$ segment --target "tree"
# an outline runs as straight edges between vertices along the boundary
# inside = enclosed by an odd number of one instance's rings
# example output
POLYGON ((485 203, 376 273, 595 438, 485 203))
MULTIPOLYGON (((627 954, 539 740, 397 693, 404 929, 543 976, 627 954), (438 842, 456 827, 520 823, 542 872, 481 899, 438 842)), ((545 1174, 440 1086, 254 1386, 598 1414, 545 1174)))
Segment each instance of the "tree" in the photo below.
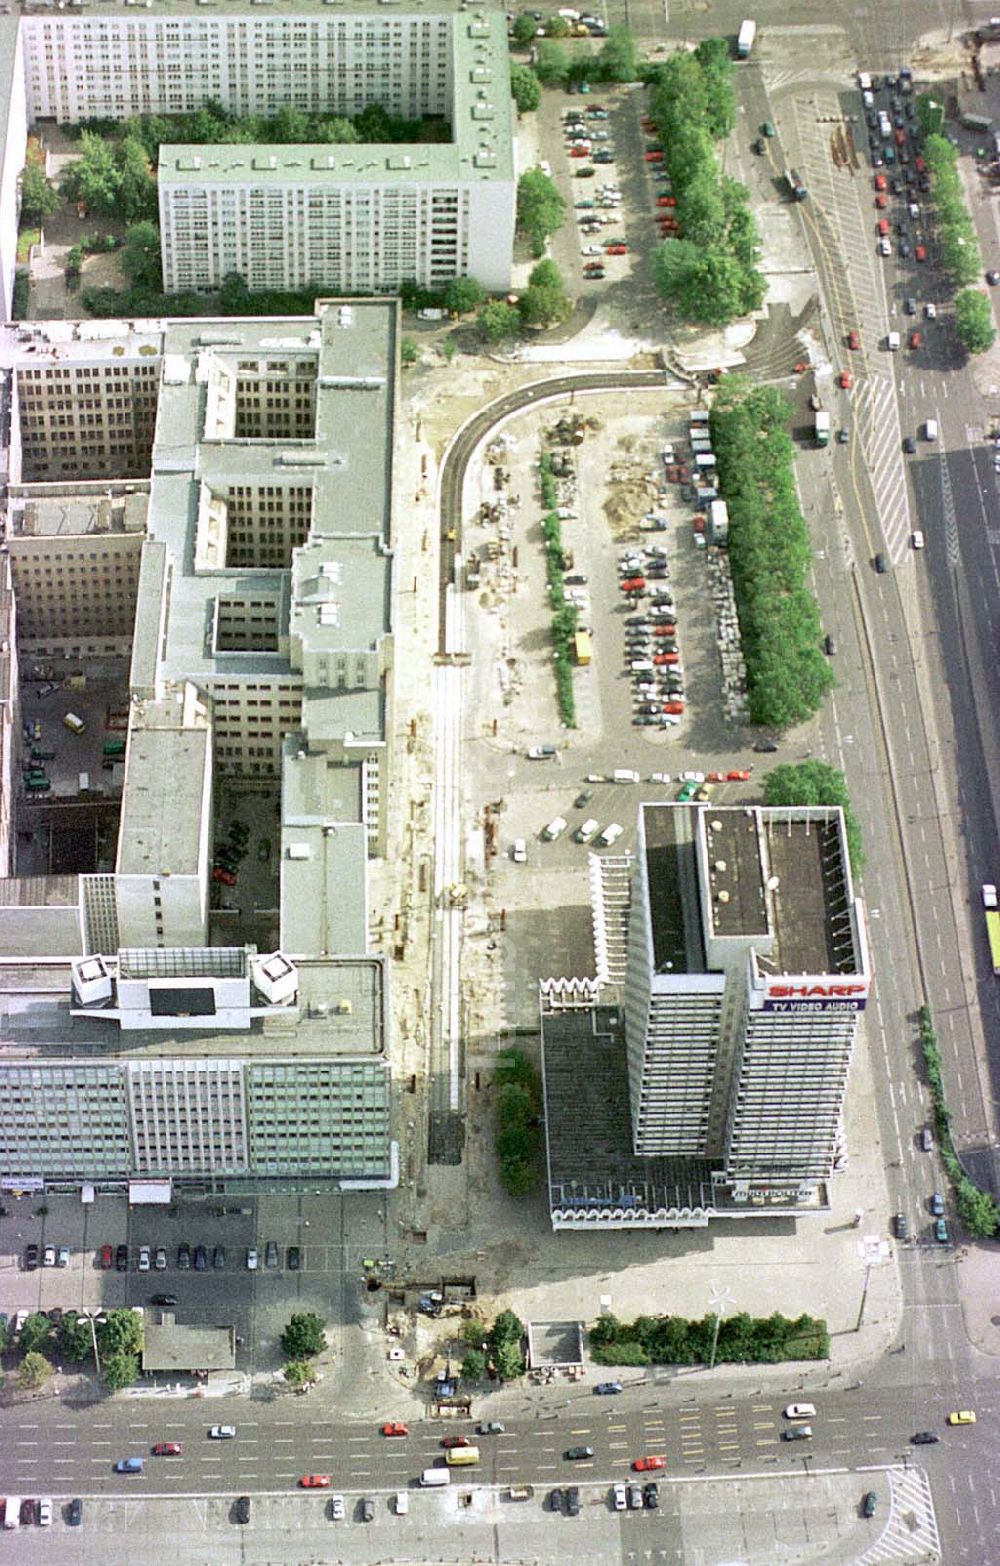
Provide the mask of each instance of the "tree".
POLYGON ((127 223, 133 224, 145 220, 154 220, 157 215, 157 186, 143 142, 137 137, 126 137, 119 145, 117 159, 120 177, 119 201, 121 213, 127 223))
POLYGON ((551 85, 565 81, 569 73, 569 57, 566 50, 558 43, 545 39, 539 42, 536 52, 534 71, 542 85, 551 85))
POLYGON ((735 96, 732 82, 733 68, 727 41, 721 37, 703 39, 694 51, 694 56, 701 68, 705 91, 705 112, 714 139, 723 140, 730 134, 735 123, 735 96))
POLYGON ((288 1361, 285 1365, 283 1373, 286 1381, 296 1389, 305 1388, 316 1382, 318 1373, 315 1366, 307 1360, 296 1359, 288 1361))
POLYGON ((0 1321, 0 1354, 6 1351, 11 1347, 12 1331, 10 1322, 8 1321, 0 1321))
POLYGON ((553 325, 566 318, 572 310, 572 304, 566 292, 560 272, 552 260, 542 260, 533 270, 529 278, 529 284, 519 300, 519 309, 522 321, 527 325, 544 326, 553 325))
POLYGON ((527 47, 534 41, 538 24, 530 14, 522 12, 515 20, 511 33, 512 41, 520 47, 527 47))
POLYGON ((687 321, 708 326, 724 326, 737 319, 741 312, 741 269, 736 259, 721 249, 703 248, 685 239, 660 246, 653 253, 653 268, 656 284, 663 297, 669 300, 687 321))
POLYGON ((519 1346, 511 1343, 504 1343, 497 1352, 495 1360, 496 1369, 500 1378, 505 1381, 515 1380, 525 1373, 525 1362, 519 1346))
POLYGON ((48 1316, 41 1312, 29 1314, 22 1327, 19 1342, 22 1353, 29 1354, 35 1351, 47 1349, 54 1335, 53 1325, 48 1316))
POLYGON ((548 19, 545 25, 547 36, 551 38, 567 38, 570 34, 570 25, 568 19, 557 14, 548 19))
POLYGON ((117 214, 121 179, 113 145, 93 132, 83 131, 80 140, 80 157, 67 170, 62 187, 65 194, 72 200, 81 201, 94 213, 109 216, 117 214))
POLYGON ((510 67, 511 91, 519 116, 537 110, 541 101, 541 85, 538 77, 530 67, 514 63, 510 67))
POLYGON ((22 1361, 17 1371, 17 1384, 23 1390, 37 1390, 45 1384, 54 1373, 51 1363, 40 1352, 28 1352, 22 1361))
POLYGON ((142 1352, 144 1337, 142 1316, 131 1309, 119 1309, 109 1313, 105 1321, 98 1321, 96 1329, 100 1355, 102 1363, 115 1356, 137 1356, 142 1352))
POLYGON ((469 276, 455 277, 448 285, 444 294, 444 304, 449 311, 459 315, 470 313, 476 309, 484 302, 486 295, 485 290, 476 278, 469 276))
POLYGON ((491 343, 498 343, 518 337, 520 326, 520 317, 516 308, 499 299, 487 303, 479 313, 477 320, 478 329, 484 340, 491 343))
POLYGON ((113 1392, 122 1390, 134 1384, 139 1377, 140 1363, 138 1355, 126 1353, 113 1353, 103 1360, 102 1371, 102 1378, 109 1391, 113 1392))
POLYGON ((219 296, 220 309, 226 314, 242 314, 247 307, 251 297, 246 281, 240 273, 234 271, 226 274, 222 281, 219 296))
POLYGON ((41 164, 33 160, 26 163, 21 175, 21 221, 29 225, 40 225, 59 208, 62 199, 59 192, 46 175, 41 164))
POLYGON ((317 142, 345 144, 357 144, 360 139, 357 131, 351 120, 338 116, 324 120, 315 128, 314 137, 317 142))
POLYGON ((467 1350, 462 1362, 460 1372, 462 1379, 469 1381, 482 1381, 486 1375, 487 1365, 486 1358, 483 1352, 477 1348, 467 1350))
POLYGON ((955 314, 957 334, 962 345, 969 353, 983 353, 991 348, 996 338, 991 301, 981 290, 968 288, 957 295, 955 302, 955 314))
POLYGON ((970 1180, 962 1179, 957 1186, 957 1209, 961 1222, 973 1238, 991 1239, 995 1237, 1000 1221, 1000 1211, 992 1194, 977 1188, 970 1180))
POLYGON ((493 1349, 497 1351, 503 1342, 512 1342, 519 1347, 525 1335, 524 1322, 512 1311, 508 1309, 498 1314, 490 1331, 488 1339, 493 1349))
POLYGON ((419 361, 420 353, 418 344, 411 337, 404 337, 401 342, 400 351, 400 359, 403 367, 411 367, 419 361))
POLYGON ((322 1353, 327 1346, 323 1319, 313 1313, 298 1313, 292 1315, 281 1337, 282 1350, 289 1360, 300 1360, 314 1357, 322 1353))
POLYGON ((91 1355, 93 1348, 93 1340, 90 1321, 72 1314, 67 1314, 60 1325, 58 1337, 60 1357, 70 1363, 79 1363, 84 1361, 91 1355))
POLYGON ((481 1321, 473 1319, 462 1321, 459 1333, 460 1340, 468 1347, 480 1349, 487 1337, 487 1326, 481 1321))
POLYGON ((120 258, 122 270, 134 287, 159 293, 162 288, 162 280, 160 256, 160 235, 156 224, 151 222, 139 222, 129 228, 125 236, 120 258))
POLYGON ((566 210, 565 203, 552 180, 539 168, 526 170, 519 179, 517 197, 517 225, 519 232, 528 239, 534 256, 542 257, 548 236, 562 227, 566 210))
POLYGON ((627 25, 615 24, 610 27, 605 41, 597 57, 595 75, 604 81, 631 82, 638 78, 638 59, 634 37, 627 25))

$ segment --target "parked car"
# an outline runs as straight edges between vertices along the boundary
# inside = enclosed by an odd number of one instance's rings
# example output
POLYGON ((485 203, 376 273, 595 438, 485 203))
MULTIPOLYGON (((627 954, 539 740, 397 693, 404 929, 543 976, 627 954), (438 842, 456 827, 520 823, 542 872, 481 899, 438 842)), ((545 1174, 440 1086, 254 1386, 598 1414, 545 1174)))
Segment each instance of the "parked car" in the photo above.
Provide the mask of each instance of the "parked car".
POLYGON ((300 1247, 292 1245, 288 1247, 286 1255, 286 1264, 289 1271, 296 1271, 300 1269, 301 1261, 301 1256, 300 1247))
POLYGON ((645 1456, 634 1459, 631 1466, 634 1472, 643 1472, 660 1470, 665 1467, 665 1459, 661 1456, 656 1455, 652 1456, 645 1456))
POLYGON ((201 1271, 207 1270, 208 1262, 207 1248, 203 1245, 197 1245, 194 1250, 193 1259, 194 1270, 201 1271))
POLYGON ((83 1502, 81 1498, 75 1498, 70 1501, 67 1509, 66 1518, 68 1526, 78 1526, 82 1524, 83 1518, 83 1502))
POLYGON ((237 1433, 235 1425, 228 1425, 218 1424, 210 1427, 208 1434, 210 1439, 221 1440, 235 1438, 237 1433))
POLYGON ((191 1255, 190 1246, 186 1243, 182 1242, 178 1247, 177 1256, 177 1266, 179 1270, 189 1270, 191 1266, 191 1255))
POLYGON ((31 1242, 25 1247, 24 1260, 25 1269, 29 1271, 36 1270, 39 1265, 40 1253, 38 1243, 31 1242))
POLYGON ((178 1298, 175 1294, 161 1293, 151 1296, 150 1303, 162 1307, 172 1307, 178 1305, 178 1298))
POLYGON ((237 1523, 242 1524, 248 1523, 250 1519, 251 1507, 251 1500, 249 1496, 244 1495, 237 1498, 235 1505, 235 1514, 237 1523))
POLYGON ((873 1491, 867 1491, 863 1497, 861 1509, 863 1517, 870 1518, 874 1516, 877 1508, 877 1492, 873 1491))
POLYGON ((56 1266, 56 1251, 54 1245, 49 1244, 44 1246, 42 1257, 42 1266, 46 1268, 56 1266))
POLYGON ((246 1251, 246 1266, 247 1270, 257 1270, 259 1265, 258 1252, 255 1247, 248 1247, 246 1251))
POLYGON ((265 1250, 265 1266, 270 1269, 278 1268, 279 1264, 279 1256, 277 1243, 273 1241, 269 1241, 266 1245, 265 1250))
POLYGON ((329 1511, 331 1520, 336 1521, 341 1521, 345 1519, 346 1513, 343 1495, 337 1494, 332 1496, 330 1500, 329 1511))
POLYGON ((154 1266, 156 1270, 165 1270, 167 1266, 167 1257, 165 1247, 159 1246, 155 1249, 154 1262, 154 1266))
POLYGON ((110 1270, 113 1266, 114 1257, 113 1254, 113 1248, 111 1244, 103 1244, 100 1250, 99 1257, 99 1265, 102 1270, 110 1270))
POLYGON ((326 1474, 311 1474, 302 1476, 299 1481, 299 1487, 307 1489, 322 1488, 329 1488, 330 1484, 330 1476, 326 1474))
POLYGON ((140 1272, 145 1272, 150 1270, 151 1264, 151 1251, 149 1245, 143 1245, 139 1247, 137 1266, 140 1272))
POLYGON ((117 1272, 123 1272, 127 1271, 129 1257, 127 1244, 119 1244, 116 1249, 115 1260, 115 1264, 117 1272))
POLYGON ((572 1461, 578 1461, 592 1459, 594 1456, 594 1449, 588 1445, 578 1445, 567 1448, 564 1453, 564 1459, 572 1461))

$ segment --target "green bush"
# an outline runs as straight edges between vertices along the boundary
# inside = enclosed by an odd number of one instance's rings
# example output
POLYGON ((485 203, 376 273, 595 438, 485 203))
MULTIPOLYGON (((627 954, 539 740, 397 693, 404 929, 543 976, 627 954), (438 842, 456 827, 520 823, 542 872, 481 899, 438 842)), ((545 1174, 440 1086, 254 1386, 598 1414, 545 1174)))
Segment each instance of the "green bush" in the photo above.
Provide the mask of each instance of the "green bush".
POLYGON ((575 728, 575 701, 572 670, 573 644, 578 621, 577 608, 565 598, 561 528, 557 513, 557 486, 552 472, 550 455, 544 452, 540 459, 540 490, 542 505, 545 510, 541 525, 546 552, 547 578, 553 612, 551 622, 557 695, 561 720, 566 728, 575 728))
POLYGON ((928 1083, 932 1095, 935 1125, 942 1161, 953 1187, 959 1219, 973 1238, 994 1239, 1000 1229, 1000 1208, 992 1195, 978 1187, 965 1173, 955 1152, 950 1129, 950 1117, 945 1098, 940 1053, 929 1007, 922 1006, 918 1014, 919 1039, 928 1083))
POLYGON ((944 134, 930 134, 924 142, 924 154, 932 181, 931 197, 935 208, 942 260, 957 286, 968 285, 977 279, 982 270, 983 263, 974 225, 966 205, 966 199, 958 168, 958 152, 944 134))
POLYGON ((752 1318, 744 1314, 718 1321, 713 1314, 694 1320, 673 1316, 642 1316, 627 1324, 611 1316, 602 1316, 588 1334, 591 1357, 602 1365, 647 1364, 703 1364, 711 1362, 715 1339, 715 1363, 777 1363, 799 1360, 829 1358, 830 1340, 825 1321, 805 1315, 792 1320, 776 1312, 767 1318, 752 1318))
POLYGON ((711 437, 730 520, 729 555, 746 668, 751 722, 783 729, 802 722, 816 712, 835 682, 828 660, 822 654, 819 608, 807 581, 812 561, 809 533, 799 506, 793 470, 793 446, 787 431, 790 409, 782 391, 752 386, 740 376, 726 376, 721 383, 711 413, 711 437))
POLYGON ((511 1196, 527 1195, 537 1188, 541 1172, 541 1084, 539 1075, 521 1051, 514 1051, 498 1059, 498 1079, 500 1083, 497 1093, 495 1143, 501 1183, 511 1196))

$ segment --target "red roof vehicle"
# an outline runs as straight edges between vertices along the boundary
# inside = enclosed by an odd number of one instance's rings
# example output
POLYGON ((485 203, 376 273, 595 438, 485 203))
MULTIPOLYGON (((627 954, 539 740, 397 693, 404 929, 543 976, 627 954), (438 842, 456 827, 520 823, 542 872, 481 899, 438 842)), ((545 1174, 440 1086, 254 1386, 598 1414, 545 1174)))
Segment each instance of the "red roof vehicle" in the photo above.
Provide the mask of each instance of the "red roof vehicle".
POLYGON ((848 335, 848 347, 852 350, 858 350, 860 347, 860 340, 858 330, 852 329, 848 335))
POLYGON ((655 653, 652 660, 655 665, 671 665, 679 663, 680 659, 680 654, 675 650, 673 651, 661 652, 655 653))
POLYGON ((100 1268, 103 1270, 109 1270, 113 1265, 113 1249, 110 1244, 106 1244, 101 1247, 100 1256, 100 1268))
POLYGON ((441 1443, 442 1448, 447 1449, 467 1447, 470 1443, 467 1437, 460 1435, 453 1435, 442 1438, 441 1443))
POLYGON ((330 1486, 330 1476, 323 1474, 315 1474, 301 1477, 299 1481, 300 1488, 326 1488, 330 1486))
POLYGON ((876 196, 875 201, 876 208, 880 210, 885 210, 888 205, 888 196, 881 193, 876 196))
POLYGON ((887 191, 887 180, 885 175, 881 173, 877 173, 874 178, 874 186, 876 191, 883 192, 887 191))
POLYGON ((409 1434, 408 1426, 404 1423, 391 1421, 383 1424, 381 1428, 381 1433, 386 1437, 403 1437, 409 1434))
POLYGON ((733 769, 726 773, 726 781, 735 782, 747 782, 750 778, 750 772, 746 769, 733 769))
POLYGON ((839 373, 838 382, 841 389, 851 389, 853 382, 850 372, 843 370, 839 373))
POLYGON ((632 1466, 633 1470, 637 1472, 643 1472, 661 1470, 665 1467, 665 1459, 661 1456, 644 1456, 633 1461, 632 1466))
POLYGON ((921 333, 915 330, 911 332, 909 339, 909 347, 912 349, 920 349, 922 341, 921 333))
POLYGON ((183 1444, 178 1442, 162 1442, 153 1446, 152 1451, 153 1455, 160 1456, 179 1456, 183 1455, 183 1444))
POLYGON ((613 243, 605 247, 606 254, 611 255, 623 255, 628 253, 628 246, 624 243, 613 243))
POLYGON ((926 258, 926 247, 922 244, 917 244, 914 253, 916 262, 925 262, 926 258))

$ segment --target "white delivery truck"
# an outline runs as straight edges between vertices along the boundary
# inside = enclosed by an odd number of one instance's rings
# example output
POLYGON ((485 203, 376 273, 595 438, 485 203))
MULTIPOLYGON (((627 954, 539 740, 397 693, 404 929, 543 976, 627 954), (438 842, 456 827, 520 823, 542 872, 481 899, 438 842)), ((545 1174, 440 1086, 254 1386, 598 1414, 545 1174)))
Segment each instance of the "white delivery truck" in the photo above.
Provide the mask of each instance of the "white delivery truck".
POLYGON ((556 816, 544 829, 543 836, 547 841, 553 841, 559 837, 567 828, 567 821, 560 816, 556 816))
POLYGON ((640 782, 640 774, 637 770, 631 769, 616 769, 613 774, 613 781, 616 783, 632 783, 636 784, 640 782))
POLYGON ((737 57, 744 60, 749 57, 755 40, 756 32, 756 22, 751 19, 747 19, 742 22, 737 39, 737 57))
POLYGON ((440 1487, 450 1484, 450 1471, 444 1467, 433 1467, 424 1470, 421 1475, 420 1482, 421 1487, 440 1487))

